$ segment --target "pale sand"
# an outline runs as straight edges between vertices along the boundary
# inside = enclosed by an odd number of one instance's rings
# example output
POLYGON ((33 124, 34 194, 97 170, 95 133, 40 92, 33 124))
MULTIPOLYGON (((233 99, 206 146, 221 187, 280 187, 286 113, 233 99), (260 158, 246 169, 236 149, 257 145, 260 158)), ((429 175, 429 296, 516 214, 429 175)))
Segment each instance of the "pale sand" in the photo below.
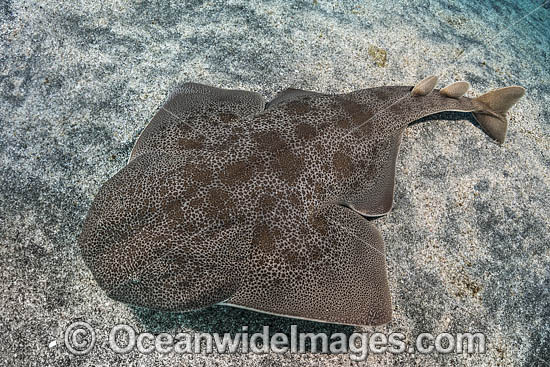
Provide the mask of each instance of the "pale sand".
POLYGON ((393 354, 369 355, 367 361, 375 364, 462 365, 539 365, 550 360, 550 143, 549 9, 543 7, 522 20, 539 2, 525 2, 512 8, 464 2, 448 7, 443 0, 387 4, 375 1, 361 7, 329 5, 310 1, 289 7, 282 2, 248 4, 238 1, 156 7, 146 0, 138 6, 123 0, 109 6, 101 1, 39 1, 5 2, 0 8, 0 84, 2 96, 0 108, 0 277, 0 365, 11 366, 165 366, 180 365, 203 366, 323 366, 349 364, 348 355, 291 354, 173 355, 131 353, 119 356, 103 346, 111 328, 120 321, 147 331, 238 332, 247 324, 252 332, 261 330, 261 325, 271 325, 272 332, 287 331, 293 323, 303 332, 354 332, 354 328, 300 321, 222 307, 185 314, 168 314, 135 309, 108 299, 80 258, 76 240, 85 214, 101 184, 125 165, 133 142, 173 86, 182 81, 195 81, 217 86, 258 91, 268 98, 288 86, 324 92, 341 92, 381 85, 411 85, 429 74, 440 75, 439 87, 456 80, 466 80, 473 84, 469 96, 516 83, 527 88, 527 96, 511 110, 508 140, 498 147, 465 115, 447 114, 410 127, 405 133, 398 161, 395 207, 389 215, 376 221, 386 243, 395 320, 385 326, 355 331, 402 331, 410 338, 423 332, 485 332, 488 352, 481 355, 393 354), (97 330, 98 344, 88 356, 70 356, 62 339, 67 325, 76 320, 86 320, 97 330), (379 67, 368 51, 372 45, 388 52, 385 67, 379 67))

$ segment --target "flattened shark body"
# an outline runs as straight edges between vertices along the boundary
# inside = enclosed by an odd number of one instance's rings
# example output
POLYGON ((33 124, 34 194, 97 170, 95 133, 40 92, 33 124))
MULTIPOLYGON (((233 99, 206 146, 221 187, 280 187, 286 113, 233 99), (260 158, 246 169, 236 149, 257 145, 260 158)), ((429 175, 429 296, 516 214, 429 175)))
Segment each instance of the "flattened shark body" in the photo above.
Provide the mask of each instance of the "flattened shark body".
POLYGON ((483 129, 502 144, 506 131, 506 110, 525 93, 522 87, 503 88, 474 99, 463 97, 469 84, 460 82, 435 91, 436 77, 429 77, 415 86, 378 87, 337 95, 329 95, 293 89, 285 90, 267 105, 259 93, 221 89, 193 83, 182 84, 159 110, 137 140, 127 165, 101 187, 87 216, 79 242, 84 258, 100 286, 114 299, 131 304, 164 310, 187 311, 219 303, 280 315, 319 321, 355 325, 377 325, 390 321, 392 311, 385 259, 384 243, 378 230, 367 218, 387 214, 392 208, 395 177, 395 165, 402 134, 408 124, 422 117, 443 111, 473 112, 483 129))

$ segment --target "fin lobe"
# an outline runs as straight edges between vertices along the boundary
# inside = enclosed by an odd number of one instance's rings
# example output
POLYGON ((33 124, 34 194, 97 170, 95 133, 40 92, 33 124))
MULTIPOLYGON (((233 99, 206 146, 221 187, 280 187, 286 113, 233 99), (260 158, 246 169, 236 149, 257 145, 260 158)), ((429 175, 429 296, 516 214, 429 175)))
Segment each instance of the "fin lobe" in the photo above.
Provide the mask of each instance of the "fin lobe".
POLYGON ((478 97, 473 100, 478 110, 472 114, 487 134, 501 144, 505 141, 508 122, 507 124, 506 114, 511 107, 525 94, 525 88, 517 86, 510 86, 493 90, 478 97))

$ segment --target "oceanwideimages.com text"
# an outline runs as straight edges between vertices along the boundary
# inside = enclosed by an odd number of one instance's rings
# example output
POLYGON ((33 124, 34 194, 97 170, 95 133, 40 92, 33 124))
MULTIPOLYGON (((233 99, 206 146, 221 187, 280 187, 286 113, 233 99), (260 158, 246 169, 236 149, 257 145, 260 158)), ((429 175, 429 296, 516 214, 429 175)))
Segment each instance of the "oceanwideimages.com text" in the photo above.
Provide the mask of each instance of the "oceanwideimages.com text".
MULTIPOLYGON (((138 332, 131 325, 120 324, 113 327, 108 336, 107 346, 115 353, 123 354, 135 351, 143 354, 160 353, 164 354, 173 353, 181 354, 218 353, 312 353, 349 354, 351 360, 356 361, 365 360, 369 353, 391 353, 395 354, 406 353, 418 353, 461 354, 484 353, 486 349, 485 335, 481 333, 440 333, 436 335, 429 333, 418 334, 412 342, 402 333, 396 332, 386 334, 378 332, 333 333, 315 333, 299 331, 297 325, 292 325, 289 333, 270 333, 270 326, 264 326, 261 332, 250 333, 247 326, 243 326, 238 333, 190 333, 182 332, 174 334, 166 333, 153 334, 148 332, 138 332)), ((74 322, 65 331, 65 347, 73 354, 81 355, 89 353, 96 343, 96 331, 86 322, 74 322)))

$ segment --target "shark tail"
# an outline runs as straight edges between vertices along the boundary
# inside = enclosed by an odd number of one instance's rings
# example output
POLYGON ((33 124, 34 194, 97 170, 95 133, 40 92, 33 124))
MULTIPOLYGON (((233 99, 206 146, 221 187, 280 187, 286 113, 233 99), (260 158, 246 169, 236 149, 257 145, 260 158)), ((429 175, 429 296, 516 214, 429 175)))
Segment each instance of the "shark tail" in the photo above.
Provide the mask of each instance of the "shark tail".
POLYGON ((507 124, 506 113, 525 93, 525 88, 518 86, 511 86, 493 90, 474 99, 475 104, 478 109, 473 115, 486 133, 500 144, 504 142, 507 130, 507 124))

